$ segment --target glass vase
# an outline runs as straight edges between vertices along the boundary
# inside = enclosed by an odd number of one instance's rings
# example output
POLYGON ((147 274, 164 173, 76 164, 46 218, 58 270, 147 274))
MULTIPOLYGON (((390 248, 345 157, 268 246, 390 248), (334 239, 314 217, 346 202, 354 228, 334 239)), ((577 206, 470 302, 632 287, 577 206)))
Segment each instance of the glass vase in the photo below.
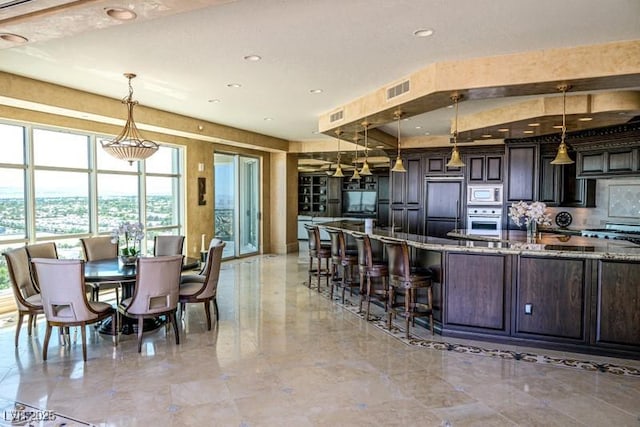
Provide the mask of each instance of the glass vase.
POLYGON ((537 223, 534 221, 532 221, 526 224, 527 238, 527 243, 536 243, 537 227, 537 223))

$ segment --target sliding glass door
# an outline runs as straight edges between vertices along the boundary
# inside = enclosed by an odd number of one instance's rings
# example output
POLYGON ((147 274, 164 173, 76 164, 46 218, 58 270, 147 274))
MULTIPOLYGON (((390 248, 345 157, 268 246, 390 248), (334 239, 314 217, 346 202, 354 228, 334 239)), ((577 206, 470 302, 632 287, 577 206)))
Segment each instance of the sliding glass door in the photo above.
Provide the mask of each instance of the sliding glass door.
POLYGON ((252 157, 218 153, 214 153, 215 185, 214 189, 215 199, 215 235, 227 242, 222 256, 228 258, 256 254, 259 250, 259 159, 252 157))

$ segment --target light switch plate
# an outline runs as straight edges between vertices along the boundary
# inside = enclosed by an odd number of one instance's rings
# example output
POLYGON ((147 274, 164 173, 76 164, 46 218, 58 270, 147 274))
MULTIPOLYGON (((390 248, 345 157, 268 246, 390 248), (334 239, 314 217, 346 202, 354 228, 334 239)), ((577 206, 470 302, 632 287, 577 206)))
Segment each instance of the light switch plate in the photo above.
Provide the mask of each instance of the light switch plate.
POLYGON ((525 314, 530 315, 532 314, 532 304, 528 303, 524 305, 524 310, 525 314))

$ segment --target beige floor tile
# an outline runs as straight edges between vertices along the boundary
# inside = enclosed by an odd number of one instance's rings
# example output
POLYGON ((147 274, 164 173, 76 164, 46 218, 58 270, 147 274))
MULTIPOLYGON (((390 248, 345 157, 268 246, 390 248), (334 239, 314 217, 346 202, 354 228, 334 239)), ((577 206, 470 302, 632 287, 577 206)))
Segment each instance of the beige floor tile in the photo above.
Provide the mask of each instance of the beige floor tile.
MULTIPOLYGON (((21 336, 19 348, 14 350, 14 324, 0 329, 0 397, 18 400, 102 426, 188 426, 211 425, 251 427, 258 426, 447 426, 507 426, 640 425, 640 378, 602 373, 408 345, 302 284, 306 279, 307 257, 294 254, 286 256, 262 256, 223 263, 219 292, 220 321, 207 332, 202 307, 190 305, 180 323, 181 344, 176 346, 171 330, 160 329, 144 336, 142 354, 138 354, 135 336, 125 336, 114 350, 110 340, 89 329, 89 361, 84 364, 78 341, 65 348, 55 336, 51 341, 49 361, 43 363, 41 355, 44 330, 41 320, 34 337, 21 336)), ((544 350, 431 336, 427 330, 418 326, 411 331, 418 338, 489 348, 502 348, 546 354, 544 350)), ((552 355, 590 360, 590 356, 548 351, 552 355)), ((624 364, 625 360, 597 357, 597 361, 624 364)), ((383 314, 380 307, 374 307, 374 314, 383 314)), ((628 366, 638 366, 638 361, 629 361, 628 366)))

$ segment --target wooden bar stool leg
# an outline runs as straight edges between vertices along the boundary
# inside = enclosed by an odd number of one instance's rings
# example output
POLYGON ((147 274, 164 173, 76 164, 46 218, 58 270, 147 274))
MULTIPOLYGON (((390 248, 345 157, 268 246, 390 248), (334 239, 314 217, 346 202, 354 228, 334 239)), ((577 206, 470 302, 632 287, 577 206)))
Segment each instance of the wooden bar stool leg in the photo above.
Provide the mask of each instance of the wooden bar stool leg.
POLYGON ((412 318, 411 313, 411 306, 413 295, 413 288, 409 287, 411 288, 406 289, 405 298, 405 310, 406 338, 409 339, 410 335, 410 326, 412 318))
MULTIPOLYGON (((366 300, 366 304, 367 302, 366 309, 366 315, 365 319, 368 321, 369 320, 370 308, 371 287, 371 278, 368 274, 367 277, 367 281, 366 300)), ((385 302, 385 307, 386 305, 386 300, 385 302)))
MULTIPOLYGON (((394 289, 393 284, 390 288, 389 295, 389 307, 393 308, 394 300, 394 289)), ((392 319, 393 314, 393 310, 388 310, 388 330, 391 331, 392 319)))

